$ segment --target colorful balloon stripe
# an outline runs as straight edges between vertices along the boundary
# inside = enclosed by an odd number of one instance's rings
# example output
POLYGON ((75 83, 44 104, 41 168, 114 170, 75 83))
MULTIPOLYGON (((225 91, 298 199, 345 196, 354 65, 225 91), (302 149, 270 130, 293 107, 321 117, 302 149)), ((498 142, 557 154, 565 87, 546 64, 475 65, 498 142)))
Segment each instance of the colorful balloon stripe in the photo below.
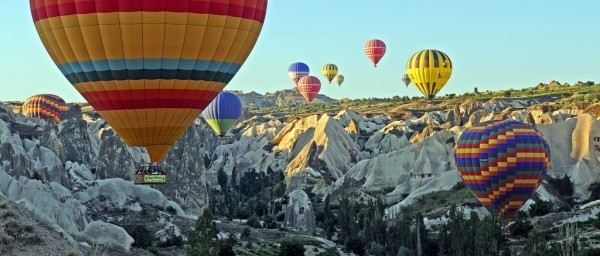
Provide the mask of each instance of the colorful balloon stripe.
POLYGON ((130 146, 145 146, 153 162, 159 162, 190 124, 235 75, 250 53, 256 42, 261 31, 267 8, 268 0, 40 0, 30 0, 31 10, 39 36, 51 58, 71 83, 130 146))
POLYGON ((29 98, 25 101, 22 107, 22 111, 25 116, 30 117, 34 117, 43 120, 54 120, 57 124, 60 120, 60 115, 68 108, 64 100, 58 96, 49 94, 43 94, 39 95, 36 95, 29 98))
POLYGON ((506 220, 510 220, 530 197, 541 183, 549 168, 550 158, 549 146, 541 134, 530 125, 512 120, 497 122, 492 122, 479 124, 464 132, 459 139, 455 152, 455 158, 460 176, 478 200, 491 212, 506 220))
POLYGON ((83 93, 84 98, 98 111, 109 110, 135 109, 158 108, 181 108, 204 109, 218 93, 214 91, 196 90, 171 90, 149 89, 123 92, 125 91, 100 91, 83 93))
POLYGON ((59 0, 30 0, 31 8, 34 21, 55 17, 79 14, 101 13, 124 12, 170 12, 189 13, 210 14, 252 19, 260 22, 264 22, 267 6, 266 1, 253 1, 254 5, 246 3, 249 1, 237 0, 188 0, 190 1, 156 0, 151 1, 145 0, 59 0))

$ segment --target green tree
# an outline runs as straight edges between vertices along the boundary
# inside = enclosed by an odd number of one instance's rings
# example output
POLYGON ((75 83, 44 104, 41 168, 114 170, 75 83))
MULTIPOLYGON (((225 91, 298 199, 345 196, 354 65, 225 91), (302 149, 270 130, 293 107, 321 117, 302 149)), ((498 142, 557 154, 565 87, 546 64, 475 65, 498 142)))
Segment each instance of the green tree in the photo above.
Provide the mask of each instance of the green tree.
POLYGON ((503 96, 506 97, 511 97, 512 96, 512 92, 509 90, 507 90, 503 92, 503 96))
POLYGON ((336 225, 335 219, 336 219, 334 214, 333 213, 330 208, 330 200, 329 196, 330 195, 326 196, 324 204, 325 204, 324 209, 324 228, 327 239, 331 239, 335 233, 335 223, 336 225))
POLYGON ((241 238, 244 239, 248 239, 250 237, 251 233, 251 229, 249 227, 245 227, 242 232, 241 234, 241 238))
POLYGON ((534 204, 532 204, 528 212, 531 217, 539 216, 543 216, 552 212, 554 207, 553 207, 552 203, 548 201, 544 201, 538 198, 534 200, 534 204))
POLYGON ((192 256, 217 256, 219 252, 219 245, 216 239, 218 234, 218 230, 211 211, 207 207, 204 211, 202 215, 198 220, 195 228, 190 234, 188 238, 188 242, 190 246, 189 250, 187 255, 192 256))
POLYGON ((227 188, 227 183, 228 177, 223 168, 219 168, 217 175, 218 183, 220 186, 222 190, 228 189, 227 188))
POLYGON ((140 225, 137 225, 133 230, 130 235, 134 240, 133 247, 143 248, 145 249, 151 246, 153 237, 149 230, 144 226, 140 225))
POLYGON ((219 245, 219 256, 234 256, 236 255, 235 251, 234 251, 232 246, 228 244, 223 243, 219 245))
POLYGON ((306 255, 304 253, 305 249, 303 244, 299 241, 295 240, 287 240, 282 241, 279 250, 278 256, 302 256, 306 255))

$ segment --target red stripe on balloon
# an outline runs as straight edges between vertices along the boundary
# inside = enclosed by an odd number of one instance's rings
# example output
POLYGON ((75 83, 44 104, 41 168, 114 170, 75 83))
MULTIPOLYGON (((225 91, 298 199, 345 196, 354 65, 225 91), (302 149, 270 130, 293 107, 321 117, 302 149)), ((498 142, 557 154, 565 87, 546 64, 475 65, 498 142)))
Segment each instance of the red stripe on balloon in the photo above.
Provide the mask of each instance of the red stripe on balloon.
POLYGON ((141 90, 121 91, 117 90, 111 91, 105 91, 87 92, 82 94, 85 99, 93 106, 96 111, 117 110, 142 109, 159 108, 175 108, 198 109, 205 109, 219 93, 214 91, 196 90, 154 89, 148 89, 146 90, 141 90))
POLYGON ((266 13, 266 4, 260 3, 265 1, 260 1, 254 4, 244 4, 243 1, 231 1, 236 3, 229 3, 212 0, 166 0, 154 1, 132 0, 80 0, 60 1, 60 4, 55 0, 39 1, 41 0, 30 0, 31 10, 34 21, 36 22, 43 19, 78 14, 104 13, 121 12, 167 12, 186 13, 207 14, 229 16, 255 20, 263 24, 266 13))

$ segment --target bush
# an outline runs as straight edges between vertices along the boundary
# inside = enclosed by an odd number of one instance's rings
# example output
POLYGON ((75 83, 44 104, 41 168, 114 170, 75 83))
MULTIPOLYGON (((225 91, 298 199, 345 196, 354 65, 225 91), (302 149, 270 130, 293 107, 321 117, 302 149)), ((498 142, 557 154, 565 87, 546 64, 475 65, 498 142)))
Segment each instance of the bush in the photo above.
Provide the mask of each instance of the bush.
POLYGON ((244 239, 248 239, 250 237, 251 233, 251 232, 250 228, 246 227, 243 230, 242 234, 241 232, 241 238, 244 239))
POLYGON ((279 250, 278 256, 304 256, 304 250, 305 252, 304 246, 300 241, 294 240, 287 240, 287 239, 283 241, 282 240, 279 250))
POLYGON ((169 247, 173 246, 180 247, 184 245, 184 242, 181 236, 175 236, 168 238, 166 241, 161 243, 160 246, 160 247, 164 248, 165 247, 169 247))
POLYGON ((153 237, 150 231, 144 226, 138 225, 133 230, 130 234, 131 236, 134 240, 133 247, 136 247, 145 249, 151 246, 153 237))
POLYGON ((531 206, 528 212, 531 217, 539 216, 543 216, 553 211, 553 207, 552 203, 548 201, 544 201, 540 199, 536 199, 534 204, 532 205, 531 206))
POLYGON ((509 228, 511 236, 515 237, 516 238, 526 238, 529 236, 529 232, 533 229, 533 227, 530 222, 530 221, 519 218, 518 217, 515 221, 509 228))
POLYGON ((219 256, 235 256, 236 254, 234 251, 232 246, 227 244, 220 244, 219 247, 219 256))
POLYGON ((506 91, 504 91, 503 94, 504 97, 511 97, 512 96, 512 92, 508 90, 506 91))
POLYGON ((249 226, 253 228, 261 228, 262 226, 259 220, 254 216, 250 217, 245 223, 246 226, 249 226))

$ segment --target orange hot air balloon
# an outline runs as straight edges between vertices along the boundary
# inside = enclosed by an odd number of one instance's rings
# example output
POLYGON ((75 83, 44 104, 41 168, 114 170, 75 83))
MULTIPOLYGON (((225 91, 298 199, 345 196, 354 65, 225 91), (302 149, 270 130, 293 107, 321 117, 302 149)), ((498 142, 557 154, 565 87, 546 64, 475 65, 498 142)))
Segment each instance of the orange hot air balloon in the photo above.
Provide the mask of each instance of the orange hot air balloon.
POLYGON ((112 127, 129 146, 141 146, 147 149, 152 162, 159 162, 192 122, 233 78, 252 50, 262 29, 267 7, 268 0, 60 0, 30 0, 31 11, 36 28, 43 44, 54 62, 69 81, 112 127))
POLYGON ((298 85, 298 90, 306 100, 310 104, 318 94, 321 88, 321 83, 319 79, 313 76, 306 76, 299 80, 298 85))
POLYGON ((373 62, 374 66, 377 67, 377 65, 386 53, 386 45, 383 41, 375 39, 367 42, 364 48, 365 53, 369 59, 373 62))
POLYGON ((35 95, 27 99, 24 103, 22 107, 22 112, 25 116, 30 117, 34 117, 43 120, 47 121, 52 120, 58 123, 60 120, 60 115, 68 109, 67 105, 64 100, 60 97, 55 95, 49 94, 41 94, 39 95, 35 95))

